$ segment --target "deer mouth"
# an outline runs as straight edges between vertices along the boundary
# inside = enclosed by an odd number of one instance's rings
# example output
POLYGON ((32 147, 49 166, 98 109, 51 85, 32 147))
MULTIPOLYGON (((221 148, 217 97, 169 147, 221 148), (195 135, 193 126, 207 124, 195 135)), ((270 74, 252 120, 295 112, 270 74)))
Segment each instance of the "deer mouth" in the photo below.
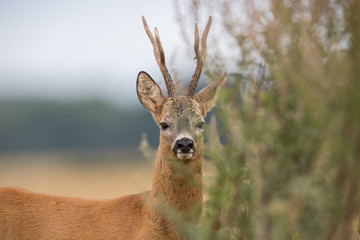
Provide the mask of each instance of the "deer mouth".
POLYGON ((193 152, 185 153, 181 152, 177 152, 176 154, 177 158, 181 159, 182 160, 187 160, 191 158, 192 158, 193 154, 193 152))

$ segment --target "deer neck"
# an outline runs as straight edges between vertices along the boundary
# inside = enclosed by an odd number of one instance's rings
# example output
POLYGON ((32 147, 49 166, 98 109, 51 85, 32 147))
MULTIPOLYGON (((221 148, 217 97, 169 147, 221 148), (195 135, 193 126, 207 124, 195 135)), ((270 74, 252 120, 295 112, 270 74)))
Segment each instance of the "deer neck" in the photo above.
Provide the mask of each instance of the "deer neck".
POLYGON ((192 221, 198 222, 201 214, 202 204, 203 199, 202 180, 203 153, 188 161, 179 160, 170 154, 165 152, 160 142, 157 156, 153 181, 151 192, 154 201, 163 206, 165 205, 169 207, 171 211, 175 211, 185 217, 189 221, 194 222, 192 221))

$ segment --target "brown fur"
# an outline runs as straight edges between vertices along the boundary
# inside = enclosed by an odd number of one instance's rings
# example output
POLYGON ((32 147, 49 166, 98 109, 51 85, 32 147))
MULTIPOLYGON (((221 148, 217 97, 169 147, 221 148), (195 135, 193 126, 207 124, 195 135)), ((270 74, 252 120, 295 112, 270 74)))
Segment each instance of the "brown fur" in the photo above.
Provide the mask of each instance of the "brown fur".
MULTIPOLYGON (((179 235, 180 229, 186 222, 197 223, 200 217, 200 211, 193 217, 191 211, 196 207, 202 207, 202 186, 201 182, 202 172, 201 165, 197 167, 196 172, 193 177, 191 171, 187 173, 185 177, 168 164, 166 154, 159 153, 157 160, 155 170, 152 190, 145 193, 127 196, 112 200, 100 201, 52 196, 34 193, 20 189, 0 188, 0 239, 108 239, 180 239, 179 235)), ((189 166, 194 165, 196 161, 187 163, 189 166)), ((203 162, 199 157, 196 162, 203 162)))

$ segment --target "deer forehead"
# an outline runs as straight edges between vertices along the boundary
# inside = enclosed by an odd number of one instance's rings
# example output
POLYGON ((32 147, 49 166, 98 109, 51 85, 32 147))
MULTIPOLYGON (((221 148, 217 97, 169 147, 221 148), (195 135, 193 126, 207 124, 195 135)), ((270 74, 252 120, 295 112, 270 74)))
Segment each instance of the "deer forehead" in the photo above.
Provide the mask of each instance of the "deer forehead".
POLYGON ((198 102, 192 98, 183 96, 177 96, 179 97, 174 97, 168 98, 166 102, 164 104, 162 110, 162 117, 161 119, 165 121, 174 122, 185 121, 190 123, 194 122, 195 123, 203 119, 201 115, 201 110, 200 106, 198 102))

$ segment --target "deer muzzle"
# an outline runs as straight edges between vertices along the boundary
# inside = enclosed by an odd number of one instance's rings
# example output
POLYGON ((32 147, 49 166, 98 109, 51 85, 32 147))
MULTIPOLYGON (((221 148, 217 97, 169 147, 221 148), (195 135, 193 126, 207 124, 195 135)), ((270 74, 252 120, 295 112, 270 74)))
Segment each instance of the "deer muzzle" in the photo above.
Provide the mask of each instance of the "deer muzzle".
POLYGON ((181 138, 175 142, 173 149, 174 154, 180 159, 190 159, 193 155, 193 154, 196 150, 195 145, 193 140, 188 138, 181 138))

